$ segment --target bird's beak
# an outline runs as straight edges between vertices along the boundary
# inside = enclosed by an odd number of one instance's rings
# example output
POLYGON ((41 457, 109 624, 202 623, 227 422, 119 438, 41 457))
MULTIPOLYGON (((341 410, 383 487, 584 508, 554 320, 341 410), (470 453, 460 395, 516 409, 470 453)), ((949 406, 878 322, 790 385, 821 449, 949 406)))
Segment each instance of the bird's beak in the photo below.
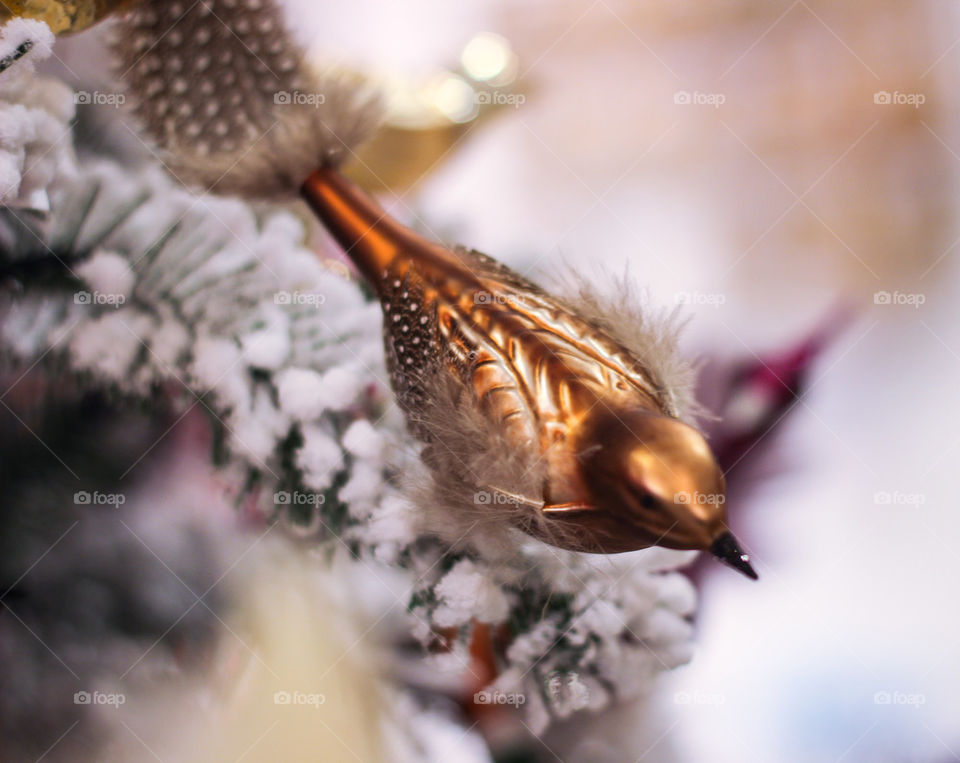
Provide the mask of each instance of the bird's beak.
POLYGON ((742 549, 732 533, 726 532, 719 537, 710 547, 711 553, 721 561, 753 580, 757 580, 758 576, 749 561, 749 557, 742 549))

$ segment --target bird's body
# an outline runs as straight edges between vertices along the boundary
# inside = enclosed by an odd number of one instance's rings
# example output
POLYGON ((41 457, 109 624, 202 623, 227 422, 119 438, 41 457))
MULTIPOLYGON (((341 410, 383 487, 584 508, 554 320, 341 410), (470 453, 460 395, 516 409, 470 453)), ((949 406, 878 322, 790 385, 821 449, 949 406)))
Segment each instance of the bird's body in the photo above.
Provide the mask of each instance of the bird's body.
POLYGON ((479 511, 494 515, 506 503, 505 519, 542 540, 571 550, 612 553, 659 545, 680 548, 708 548, 726 533, 723 508, 724 481, 705 442, 696 430, 678 420, 669 391, 645 363, 601 325, 484 254, 430 242, 394 220, 334 169, 314 172, 302 189, 305 197, 378 294, 383 308, 386 356, 392 384, 413 432, 425 443, 424 460, 440 480, 476 497, 479 511), (720 498, 705 505, 689 497, 700 494, 720 498))
MULTIPOLYGON (((517 450, 533 450, 547 465, 547 477, 539 494, 517 497, 534 506, 590 506, 574 453, 577 429, 596 407, 641 406, 661 413, 665 412, 662 396, 639 362, 610 337, 586 323, 554 297, 486 255, 462 248, 450 249, 419 240, 416 245, 397 248, 358 245, 361 231, 353 230, 347 252, 374 287, 383 307, 386 357, 392 385, 414 431, 423 441, 434 442, 438 434, 421 425, 438 377, 446 375, 463 388, 464 395, 502 432, 507 443, 517 450)), ((356 225, 400 227, 373 209, 366 221, 351 221, 356 225)), ((475 485, 508 494, 512 492, 509 485, 475 485)), ((348 186, 338 183, 341 197, 348 186)))
MULTIPOLYGON (((516 450, 533 450, 546 465, 546 478, 539 494, 514 497, 534 507, 590 507, 590 499, 580 477, 576 434, 596 407, 640 406, 664 413, 662 396, 637 360, 608 336, 577 317, 553 297, 485 255, 458 248, 433 269, 420 259, 416 268, 405 268, 402 256, 382 270, 378 291, 384 307, 386 351, 394 388, 416 431, 424 407, 432 404, 429 393, 435 374, 450 374, 482 412, 502 432, 507 443, 516 450)), ((512 494, 510 485, 477 485, 504 495, 512 494)), ((435 432, 417 431, 423 440, 434 440, 435 432)))

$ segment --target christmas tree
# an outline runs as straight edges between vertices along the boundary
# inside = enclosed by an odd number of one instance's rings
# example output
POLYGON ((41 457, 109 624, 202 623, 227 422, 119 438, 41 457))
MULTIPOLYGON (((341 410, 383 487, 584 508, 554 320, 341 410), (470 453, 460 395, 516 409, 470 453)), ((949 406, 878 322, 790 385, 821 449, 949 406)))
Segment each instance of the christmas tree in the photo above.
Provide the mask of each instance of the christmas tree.
MULTIPOLYGON (((470 526, 441 529, 450 505, 425 512, 417 490, 432 478, 393 398, 382 348, 381 306, 296 202, 244 200, 253 168, 233 168, 226 187, 191 191, 178 181, 210 171, 195 155, 174 162, 120 105, 175 111, 189 100, 172 92, 147 102, 153 58, 142 55, 159 40, 128 38, 140 67, 108 93, 77 91, 35 68, 52 54, 53 35, 42 22, 16 19, 3 26, 0 53, 0 267, 3 285, 0 336, 5 362, 5 468, 13 497, 4 518, 3 651, 26 662, 0 695, 5 736, 23 756, 122 755, 143 736, 172 756, 265 754, 253 744, 269 722, 236 748, 260 707, 296 729, 297 745, 271 748, 297 758, 328 753, 342 718, 370 717, 343 734, 360 759, 438 760, 453 743, 464 759, 489 759, 488 744, 542 754, 535 742, 558 725, 643 707, 660 674, 691 659, 695 587, 679 569, 691 564, 696 552, 655 548, 619 555, 586 554, 553 546, 513 528, 494 542, 470 526), (85 134, 76 111, 99 105, 98 117, 132 139, 106 147, 85 134), (167 729, 137 726, 152 711, 181 723, 191 741, 183 751, 167 729), (322 728, 283 715, 286 704, 314 708, 322 728), (182 708, 201 708, 210 729, 195 729, 182 708), (59 561, 53 571, 37 562, 49 553, 59 561)), ((674 324, 636 309, 635 292, 626 289, 619 310, 627 324, 657 324, 658 356, 675 356, 674 324)), ((132 28, 147 29, 156 21, 144 9, 132 28)), ((748 426, 735 442, 740 449, 756 433, 748 426)), ((614 298, 587 290, 591 305, 614 298)), ((180 141, 190 125, 169 123, 180 141)), ((672 359, 685 382, 688 366, 672 359)))

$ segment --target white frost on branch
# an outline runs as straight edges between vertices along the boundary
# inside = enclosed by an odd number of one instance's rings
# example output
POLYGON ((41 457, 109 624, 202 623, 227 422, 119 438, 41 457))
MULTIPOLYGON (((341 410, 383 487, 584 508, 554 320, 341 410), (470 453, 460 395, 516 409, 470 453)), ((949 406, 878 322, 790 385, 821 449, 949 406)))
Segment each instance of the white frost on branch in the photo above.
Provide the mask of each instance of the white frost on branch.
POLYGON ((455 564, 446 575, 442 577, 433 590, 439 603, 433 613, 433 623, 442 628, 456 627, 469 622, 474 619, 480 622, 497 623, 504 621, 509 613, 509 602, 500 586, 470 559, 463 559, 455 564))
MULTIPOLYGON (((689 621, 697 598, 688 578, 672 570, 691 562, 696 553, 652 549, 608 557, 578 554, 530 543, 513 559, 496 563, 461 561, 446 572, 426 577, 412 613, 417 622, 470 630, 475 622, 504 622, 504 606, 514 621, 515 634, 506 652, 506 667, 487 689, 492 692, 524 695, 522 706, 532 732, 541 734, 553 720, 565 718, 579 710, 600 710, 616 702, 646 696, 652 690, 657 674, 688 662, 692 655, 692 627, 689 621)), ((428 640, 431 634, 420 629, 420 636, 428 640)))
POLYGON ((29 364, 43 357, 65 359, 91 383, 142 397, 160 385, 180 392, 185 406, 199 402, 222 422, 225 445, 233 465, 256 473, 267 489, 261 491, 265 510, 278 511, 269 501, 276 489, 294 486, 323 494, 325 501, 313 506, 322 526, 358 552, 352 563, 402 567, 410 579, 409 632, 430 646, 441 630, 459 634, 446 656, 432 657, 461 670, 475 623, 509 624, 511 639, 492 690, 523 693, 526 722, 536 732, 576 711, 597 710, 650 691, 658 674, 690 659, 692 636, 688 619, 696 603, 692 585, 675 570, 695 555, 656 548, 607 558, 561 551, 531 540, 493 560, 478 550, 455 550, 420 530, 420 519, 394 480, 414 450, 391 399, 382 358, 379 305, 366 300, 358 284, 325 267, 304 244, 304 226, 297 216, 284 210, 262 215, 240 202, 190 194, 176 186, 157 168, 130 170, 112 163, 90 162, 58 194, 48 220, 29 231, 14 210, 0 208, 0 242, 11 262, 42 258, 58 260, 69 283, 59 289, 25 283, 24 294, 3 304, 0 347, 29 364))
POLYGON ((325 408, 321 395, 323 388, 323 376, 315 370, 303 368, 288 368, 277 375, 277 382, 280 406, 282 410, 293 418, 300 421, 309 421, 319 416, 325 408))
MULTIPOLYGON (((40 233, 44 243, 22 236, 25 249, 34 248, 33 256, 47 256, 47 246, 77 280, 75 292, 65 292, 58 308, 59 320, 50 320, 47 296, 13 301, 4 324, 7 348, 29 357, 57 347, 81 370, 126 393, 143 394, 159 383, 173 383, 191 403, 204 394, 204 405, 222 422, 228 450, 265 475, 280 475, 281 447, 294 427, 302 427, 303 443, 295 455, 307 487, 325 491, 344 467, 344 448, 337 439, 353 421, 380 414, 369 405, 372 398, 381 405, 390 398, 380 357, 379 320, 368 308, 357 284, 327 269, 306 246, 303 222, 284 210, 261 219, 247 206, 236 201, 193 195, 179 188, 154 167, 135 178, 121 166, 100 162, 84 166, 81 179, 70 187, 60 211, 40 233), (13 334, 39 310, 44 311, 46 332, 32 331, 33 346, 13 334), (88 254, 80 262, 68 263, 70 253, 88 254)), ((380 492, 367 490, 362 498, 369 504, 380 492)), ((381 467, 374 484, 385 484, 381 467)), ((7 218, 14 232, 19 220, 7 218)))
POLYGON ((343 451, 331 435, 321 427, 314 425, 304 425, 303 430, 303 444, 298 453, 298 463, 304 474, 304 483, 311 489, 321 491, 326 489, 330 486, 333 476, 343 466, 343 451))
POLYGON ((50 208, 51 198, 74 173, 75 161, 70 134, 74 111, 73 91, 55 78, 35 76, 34 64, 49 57, 54 38, 49 28, 42 22, 25 19, 14 19, 0 28, 0 155, 0 204, 46 211, 50 208))
POLYGON ((94 293, 111 295, 115 295, 125 301, 131 294, 135 281, 135 276, 127 258, 118 253, 105 250, 100 250, 88 260, 76 268, 77 274, 87 283, 94 293))
POLYGON ((343 444, 347 451, 358 458, 379 463, 382 457, 385 443, 383 435, 377 431, 369 421, 361 419, 352 423, 343 435, 343 444))

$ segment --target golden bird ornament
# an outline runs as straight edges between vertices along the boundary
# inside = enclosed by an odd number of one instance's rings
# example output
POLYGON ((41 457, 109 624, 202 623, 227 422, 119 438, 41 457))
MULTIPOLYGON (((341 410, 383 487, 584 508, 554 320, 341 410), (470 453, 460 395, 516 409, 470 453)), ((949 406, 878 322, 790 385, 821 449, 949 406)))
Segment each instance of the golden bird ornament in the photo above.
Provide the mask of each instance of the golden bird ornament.
POLYGON ((572 551, 615 554, 655 546, 679 549, 705 549, 754 580, 757 574, 726 524, 724 477, 703 435, 678 418, 669 390, 643 362, 599 324, 486 255, 431 242, 386 214, 373 200, 334 169, 324 168, 312 173, 302 188, 303 196, 374 289, 383 306, 385 349, 393 388, 414 434, 426 444, 422 458, 438 479, 460 493, 459 504, 476 505, 476 515, 504 520, 540 540, 572 551))

